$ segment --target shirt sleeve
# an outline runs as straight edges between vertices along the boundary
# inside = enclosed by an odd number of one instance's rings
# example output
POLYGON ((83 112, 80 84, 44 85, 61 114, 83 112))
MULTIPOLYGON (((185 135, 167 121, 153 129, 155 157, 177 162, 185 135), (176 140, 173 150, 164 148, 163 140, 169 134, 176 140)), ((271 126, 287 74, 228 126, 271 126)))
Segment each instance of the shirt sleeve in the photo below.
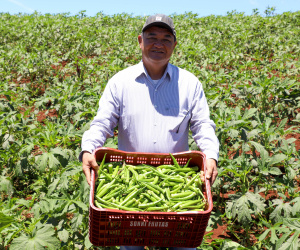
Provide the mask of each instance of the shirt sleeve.
POLYGON ((206 156, 207 159, 212 158, 218 161, 219 155, 219 142, 215 132, 216 125, 210 118, 210 114, 209 109, 205 95, 201 84, 198 80, 196 91, 195 92, 191 109, 192 111, 192 115, 190 124, 190 128, 192 132, 193 137, 197 145, 200 149, 206 156))
POLYGON ((81 147, 82 151, 79 155, 79 160, 82 161, 82 155, 85 150, 91 153, 97 148, 103 146, 106 139, 113 136, 114 129, 118 123, 120 111, 119 100, 117 97, 116 87, 113 81, 109 81, 100 99, 99 103, 99 107, 97 113, 90 125, 90 129, 84 132, 82 139, 81 147))

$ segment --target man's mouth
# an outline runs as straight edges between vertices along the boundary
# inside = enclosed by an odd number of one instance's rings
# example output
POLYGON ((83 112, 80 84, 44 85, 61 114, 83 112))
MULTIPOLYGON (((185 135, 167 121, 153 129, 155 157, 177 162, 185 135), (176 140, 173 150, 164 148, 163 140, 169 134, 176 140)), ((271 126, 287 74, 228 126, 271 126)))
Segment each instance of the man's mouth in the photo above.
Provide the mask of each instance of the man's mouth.
POLYGON ((163 51, 157 50, 152 50, 152 52, 157 53, 165 53, 163 51))

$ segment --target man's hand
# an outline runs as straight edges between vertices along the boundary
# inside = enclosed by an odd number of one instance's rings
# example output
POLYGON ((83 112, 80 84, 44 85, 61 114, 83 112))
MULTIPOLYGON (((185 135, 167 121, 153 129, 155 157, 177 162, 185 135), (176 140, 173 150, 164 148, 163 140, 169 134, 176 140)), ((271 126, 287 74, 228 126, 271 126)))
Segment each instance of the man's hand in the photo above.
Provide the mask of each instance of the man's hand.
POLYGON ((85 151, 82 156, 82 168, 84 173, 86 177, 86 179, 89 185, 91 185, 91 169, 92 167, 95 171, 95 176, 97 179, 98 171, 99 167, 94 156, 90 153, 86 151, 85 151))
MULTIPOLYGON (((207 159, 206 162, 206 179, 210 179, 211 185, 212 186, 215 181, 218 174, 217 168, 217 164, 216 160, 212 159, 207 159)), ((204 174, 202 174, 201 177, 202 181, 204 181, 204 174)))

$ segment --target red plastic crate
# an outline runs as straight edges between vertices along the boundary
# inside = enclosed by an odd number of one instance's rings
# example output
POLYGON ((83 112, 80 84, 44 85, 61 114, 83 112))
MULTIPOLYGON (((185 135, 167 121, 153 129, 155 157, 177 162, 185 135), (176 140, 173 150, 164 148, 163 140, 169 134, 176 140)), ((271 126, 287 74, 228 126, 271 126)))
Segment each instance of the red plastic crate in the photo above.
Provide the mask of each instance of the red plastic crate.
MULTIPOLYGON (((95 173, 92 169, 90 197, 89 220, 89 238, 91 243, 96 246, 148 246, 171 247, 196 247, 200 246, 206 229, 213 206, 210 183, 207 179, 203 185, 203 192, 208 202, 205 211, 175 212, 143 212, 127 211, 115 209, 102 209, 98 208, 94 205, 95 173)), ((125 161, 130 165, 146 164, 157 166, 164 164, 174 164, 169 154, 161 153, 146 153, 128 152, 102 147, 95 150, 94 154, 97 161, 101 161, 106 153, 105 162, 125 161)), ((206 158, 203 153, 196 151, 185 151, 187 152, 174 153, 173 155, 180 165, 184 165, 191 157, 190 166, 197 166, 206 173, 206 158)))

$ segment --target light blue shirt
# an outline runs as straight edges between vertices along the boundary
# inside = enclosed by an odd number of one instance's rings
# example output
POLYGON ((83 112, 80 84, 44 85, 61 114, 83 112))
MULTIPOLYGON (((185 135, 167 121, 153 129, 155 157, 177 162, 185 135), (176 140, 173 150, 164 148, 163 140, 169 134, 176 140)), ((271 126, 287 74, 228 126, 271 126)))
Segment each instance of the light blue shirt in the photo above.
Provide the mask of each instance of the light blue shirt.
MULTIPOLYGON (((88 151, 92 153, 97 147, 103 146, 106 139, 113 136, 114 129, 118 124, 118 149, 131 152, 172 153, 189 150, 188 139, 189 128, 191 129, 193 137, 200 150, 205 154, 207 158, 212 158, 218 161, 219 151, 219 142, 215 134, 215 124, 210 118, 209 109, 202 85, 199 81, 192 73, 168 63, 168 65, 162 78, 155 85, 144 67, 142 61, 140 63, 119 72, 110 79, 99 102, 99 108, 96 115, 90 125, 90 129, 83 134, 82 143, 82 151, 88 151)), ((81 153, 79 158, 81 161, 81 153)))

